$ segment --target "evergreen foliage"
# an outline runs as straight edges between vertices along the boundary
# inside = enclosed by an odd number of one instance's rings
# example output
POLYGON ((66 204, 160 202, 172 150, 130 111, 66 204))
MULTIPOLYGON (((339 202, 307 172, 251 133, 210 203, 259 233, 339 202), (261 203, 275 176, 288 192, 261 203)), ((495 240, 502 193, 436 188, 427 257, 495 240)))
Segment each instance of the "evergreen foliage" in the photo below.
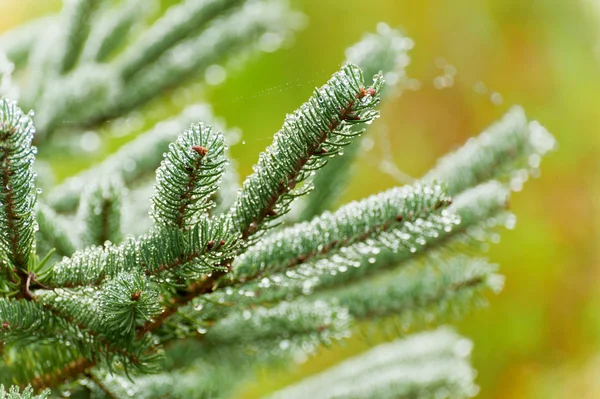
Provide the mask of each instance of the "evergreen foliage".
POLYGON ((405 339, 381 345, 361 355, 340 364, 324 372, 274 394, 270 399, 288 399, 312 397, 355 399, 382 398, 445 397, 470 397, 477 393, 477 387, 473 385, 473 371, 467 362, 472 346, 471 342, 446 329, 441 329, 436 331, 418 334, 405 339))
POLYGON ((228 130, 204 105, 197 105, 143 133, 99 164, 40 194, 33 169, 37 151, 31 141, 51 146, 56 132, 67 134, 129 112, 162 93, 249 47, 265 46, 265 38, 281 42, 300 25, 301 17, 278 0, 183 0, 146 27, 151 14, 139 0, 125 0, 117 4, 93 0, 71 0, 59 14, 26 25, 0 38, 0 253, 0 383, 13 387, 6 391, 0 386, 0 398, 46 398, 50 395, 95 398, 229 398, 257 367, 283 365, 346 339, 364 324, 390 327, 401 339, 380 346, 275 394, 270 398, 469 398, 478 392, 468 359, 472 344, 447 329, 420 333, 487 303, 487 295, 500 291, 503 279, 481 253, 503 228, 512 228, 516 218, 508 209, 509 194, 537 172, 542 157, 554 147, 554 139, 538 122, 528 121, 523 110, 515 106, 501 120, 443 159, 421 179, 333 209, 361 147, 360 138, 379 115, 378 104, 401 89, 412 41, 384 24, 347 51, 347 62, 297 110, 289 115, 242 185, 227 154, 228 130), (23 80, 17 91, 11 77, 15 65, 23 80), (64 118, 72 122, 67 129, 59 125, 64 118), (15 101, 18 92, 24 93, 19 106, 15 101))

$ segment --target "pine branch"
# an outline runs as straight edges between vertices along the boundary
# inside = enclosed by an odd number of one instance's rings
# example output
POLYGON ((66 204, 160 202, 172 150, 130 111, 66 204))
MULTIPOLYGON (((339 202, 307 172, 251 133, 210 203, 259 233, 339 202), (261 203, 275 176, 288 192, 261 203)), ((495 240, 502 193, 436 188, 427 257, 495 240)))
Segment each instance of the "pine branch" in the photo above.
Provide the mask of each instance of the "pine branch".
MULTIPOLYGON (((500 179, 508 175, 511 180, 515 178, 522 180, 522 171, 539 168, 540 158, 555 147, 555 139, 537 122, 528 123, 524 111, 519 107, 513 107, 500 121, 491 126, 479 136, 471 139, 457 151, 440 159, 436 167, 423 178, 424 181, 444 181, 448 186, 449 195, 454 195, 491 179, 500 179)), ((520 182, 513 181, 513 185, 520 182)))
POLYGON ((168 148, 169 144, 176 140, 179 134, 187 128, 195 121, 201 120, 214 126, 218 124, 207 105, 197 104, 189 107, 176 117, 158 123, 150 130, 139 135, 135 139, 121 147, 118 151, 108 157, 101 163, 73 177, 67 179, 51 191, 48 198, 48 202, 57 212, 69 212, 75 209, 79 202, 82 190, 92 181, 96 181, 99 176, 109 176, 122 179, 125 184, 129 185, 154 172, 160 164, 164 153, 168 148))
POLYGON ((26 276, 30 257, 34 250, 35 231, 37 227, 35 220, 34 208, 36 197, 32 165, 37 151, 31 144, 35 130, 30 115, 24 114, 12 101, 5 99, 0 99, 0 177, 1 181, 0 194, 0 201, 3 205, 0 209, 0 247, 22 280, 26 276))
POLYGON ((268 227, 270 221, 287 212, 293 199, 307 191, 306 187, 294 190, 297 185, 305 180, 316 170, 325 165, 327 157, 336 155, 359 133, 351 130, 351 125, 371 123, 379 114, 373 108, 378 104, 383 82, 380 76, 376 76, 372 88, 365 89, 362 74, 358 67, 348 64, 332 77, 326 85, 316 90, 312 97, 293 114, 286 118, 283 128, 275 136, 274 141, 260 157, 254 173, 247 178, 237 199, 230 212, 238 230, 244 241, 261 229, 268 227))
POLYGON ((351 398, 360 399, 379 398, 384 399, 434 397, 443 393, 447 399, 464 399, 472 397, 478 389, 474 384, 475 373, 469 364, 468 357, 472 346, 471 342, 446 329, 440 329, 433 332, 422 333, 389 343, 382 344, 364 353, 349 359, 318 374, 310 377, 273 394, 268 399, 282 399, 311 398, 318 399, 351 398))
MULTIPOLYGON (((77 217, 82 223, 81 241, 85 246, 94 245, 104 245, 107 241, 118 245, 122 239, 121 223, 122 213, 122 203, 125 190, 122 182, 113 178, 100 181, 87 186, 82 195, 77 217)), ((66 255, 72 255, 72 252, 66 255)))
POLYGON ((152 199, 152 216, 158 225, 181 228, 190 228, 197 224, 199 220, 213 204, 210 200, 210 196, 216 192, 224 171, 226 160, 224 154, 224 139, 222 134, 215 131, 209 126, 201 124, 196 124, 184 132, 175 143, 171 144, 156 174, 156 192, 152 199))

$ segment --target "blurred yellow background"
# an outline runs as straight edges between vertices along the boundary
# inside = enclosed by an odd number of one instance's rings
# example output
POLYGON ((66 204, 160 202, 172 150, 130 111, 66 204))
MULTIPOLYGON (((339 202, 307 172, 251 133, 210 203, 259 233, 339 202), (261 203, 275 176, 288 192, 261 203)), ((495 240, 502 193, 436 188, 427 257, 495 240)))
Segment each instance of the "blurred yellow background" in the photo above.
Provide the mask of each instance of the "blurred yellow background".
MULTIPOLYGON (((463 143, 503 114, 512 104, 522 104, 531 119, 537 119, 557 137, 560 149, 542 162, 542 177, 526 184, 523 192, 516 193, 510 203, 519 220, 515 230, 504 232, 500 244, 493 246, 489 254, 507 277, 505 291, 492 299, 490 308, 476 312, 458 324, 459 331, 475 341, 474 362, 483 399, 502 398, 600 398, 600 105, 600 0, 296 0, 291 3, 309 17, 309 23, 290 48, 251 59, 241 68, 230 71, 225 84, 187 95, 195 99, 204 98, 213 104, 215 113, 243 130, 243 141, 231 149, 244 174, 248 174, 260 151, 266 147, 286 115, 307 99, 314 87, 325 82, 343 61, 345 48, 360 39, 365 32, 374 31, 379 20, 403 29, 415 42, 407 75, 419 82, 418 90, 409 90, 382 105, 382 116, 370 132, 375 145, 361 156, 353 182, 342 201, 359 198, 400 183, 380 166, 382 161, 392 161, 401 171, 417 177, 431 167, 439 156, 463 143), (442 74, 456 70, 452 87, 437 89, 433 80, 442 74)), ((355 338, 348 346, 324 351, 321 356, 284 374, 267 374, 240 395, 250 399, 267 387, 279 387, 307 372, 314 371, 367 347, 355 338)), ((0 31, 60 7, 57 0, 0 0, 0 31)), ((42 157, 50 158, 60 178, 75 172, 131 137, 107 139, 97 156, 58 160, 40 150, 42 157)), ((162 100, 145 107, 149 124, 182 108, 181 100, 167 93, 162 100)))

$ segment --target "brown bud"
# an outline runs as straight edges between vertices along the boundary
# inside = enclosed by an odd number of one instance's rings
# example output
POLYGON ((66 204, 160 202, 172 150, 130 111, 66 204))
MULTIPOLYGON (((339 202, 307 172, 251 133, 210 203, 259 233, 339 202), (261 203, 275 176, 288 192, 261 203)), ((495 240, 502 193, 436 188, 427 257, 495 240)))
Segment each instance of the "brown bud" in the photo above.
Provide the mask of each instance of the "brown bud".
POLYGON ((375 96, 377 92, 376 91, 374 88, 368 88, 367 90, 366 88, 366 93, 370 95, 371 96, 375 96))
POLYGON ((8 329, 10 327, 10 323, 9 323, 5 321, 3 321, 2 324, 2 329, 8 329))
POLYGON ((138 301, 140 299, 142 292, 143 291, 139 290, 131 294, 131 300, 136 301, 138 301))
POLYGON ((278 215, 277 211, 276 211, 273 209, 269 209, 268 211, 267 209, 266 216, 267 216, 271 217, 276 216, 278 215))
POLYGON ((367 89, 366 91, 364 87, 362 87, 359 89, 359 93, 355 96, 360 99, 361 98, 365 97, 367 94, 367 89))
POLYGON ((225 240, 221 239, 219 242, 219 246, 224 246, 226 244, 225 240))
POLYGON ((202 146, 201 146, 196 145, 192 146, 192 149, 202 157, 206 156, 208 153, 208 149, 202 146))
POLYGON ((402 222, 403 218, 404 218, 403 215, 400 214, 396 216, 396 221, 401 222, 402 222))
POLYGON ((452 200, 451 198, 447 198, 442 200, 435 205, 435 208, 436 210, 439 209, 444 206, 448 206, 452 204, 452 200))
POLYGON ((137 291, 132 294, 131 295, 131 300, 134 301, 139 301, 142 296, 142 291, 140 290, 138 291, 137 291))
POLYGON ((258 224, 254 221, 249 224, 248 229, 247 229, 249 234, 254 234, 258 229, 258 224))
POLYGON ((209 252, 214 246, 215 244, 215 242, 211 240, 212 241, 207 242, 207 243, 206 247, 209 252))

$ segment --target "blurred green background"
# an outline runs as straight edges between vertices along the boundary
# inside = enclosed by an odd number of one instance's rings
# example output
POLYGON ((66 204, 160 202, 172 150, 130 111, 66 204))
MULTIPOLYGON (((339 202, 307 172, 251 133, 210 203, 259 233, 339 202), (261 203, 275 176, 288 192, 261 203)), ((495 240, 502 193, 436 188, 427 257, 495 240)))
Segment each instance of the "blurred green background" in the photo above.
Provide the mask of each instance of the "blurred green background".
MULTIPOLYGON (((143 110, 145 126, 178 111, 186 102, 203 98, 213 103, 215 113, 243 131, 242 141, 231 149, 244 174, 248 174, 260 151, 266 147, 286 115, 307 99, 314 87, 325 82, 344 59, 344 49, 375 28, 379 20, 403 29, 415 42, 408 73, 415 87, 382 105, 382 115, 370 132, 374 147, 362 153, 353 182, 342 201, 359 198, 400 183, 394 175, 386 172, 385 165, 395 165, 404 173, 418 177, 431 167, 439 156, 455 148, 499 117, 513 104, 521 104, 531 118, 540 120, 557 138, 560 148, 543 162, 541 178, 527 183, 523 191, 515 194, 510 205, 519 218, 516 230, 504 232, 501 243, 492 247, 489 255, 507 277, 505 291, 491 299, 490 309, 478 311, 458 324, 458 330, 475 341, 474 361, 481 390, 479 398, 600 398, 600 389, 600 137, 600 0, 297 0, 291 2, 308 16, 309 23, 289 48, 250 59, 243 67, 228 71, 228 78, 220 87, 202 88, 198 85, 177 94, 169 93, 143 110), (434 78, 456 70, 452 87, 436 89, 434 78)), ((348 345, 324 351, 319 357, 283 373, 265 372, 239 396, 251 399, 267 388, 278 388, 306 373, 314 372, 368 346, 357 338, 348 345)), ((0 0, 0 31, 61 7, 57 0, 0 0)), ((96 154, 68 158, 55 154, 46 154, 60 178, 73 174, 133 137, 129 136, 108 136, 96 154)))

